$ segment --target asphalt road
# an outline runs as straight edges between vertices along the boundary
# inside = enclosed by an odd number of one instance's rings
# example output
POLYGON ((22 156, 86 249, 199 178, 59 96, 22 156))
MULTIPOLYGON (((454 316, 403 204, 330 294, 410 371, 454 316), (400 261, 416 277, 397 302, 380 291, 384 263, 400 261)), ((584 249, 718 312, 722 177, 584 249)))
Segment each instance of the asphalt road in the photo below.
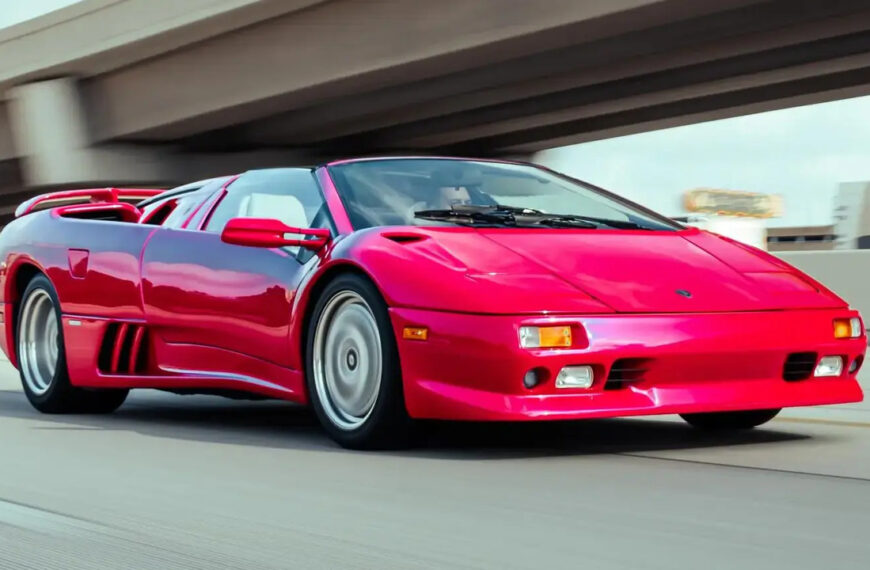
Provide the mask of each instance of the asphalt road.
POLYGON ((362 453, 343 451, 327 440, 304 410, 282 403, 252 403, 144 392, 135 394, 117 414, 105 417, 39 415, 29 407, 8 364, 0 361, 0 569, 136 569, 411 568, 766 569, 870 569, 870 421, 865 408, 854 408, 850 418, 821 410, 810 422, 787 416, 763 429, 737 436, 702 436, 675 420, 613 420, 525 426, 436 426, 421 449, 398 453, 362 453))

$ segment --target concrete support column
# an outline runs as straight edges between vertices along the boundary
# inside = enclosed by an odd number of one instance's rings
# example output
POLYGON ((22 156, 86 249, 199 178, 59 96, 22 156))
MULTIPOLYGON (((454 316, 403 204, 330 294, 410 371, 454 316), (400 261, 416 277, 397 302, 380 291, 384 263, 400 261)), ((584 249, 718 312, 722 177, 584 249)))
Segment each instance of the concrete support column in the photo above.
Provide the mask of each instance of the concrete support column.
POLYGON ((17 154, 15 150, 15 145, 12 137, 11 128, 9 120, 9 113, 7 107, 0 97, 0 161, 17 158, 17 154))
POLYGON ((171 167, 154 149, 126 148, 115 146, 94 147, 90 144, 88 111, 76 81, 72 78, 60 78, 27 84, 11 89, 7 93, 10 124, 17 153, 22 159, 25 183, 29 186, 82 185, 106 183, 160 182, 171 178, 171 167))

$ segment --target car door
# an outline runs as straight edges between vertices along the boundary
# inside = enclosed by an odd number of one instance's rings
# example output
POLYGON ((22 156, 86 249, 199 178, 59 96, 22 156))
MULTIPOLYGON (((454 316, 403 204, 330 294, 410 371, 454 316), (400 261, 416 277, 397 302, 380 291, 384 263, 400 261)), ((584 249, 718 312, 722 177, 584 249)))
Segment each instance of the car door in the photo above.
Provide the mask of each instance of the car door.
POLYGON ((271 169, 248 172, 226 186, 213 208, 198 227, 163 227, 154 233, 144 249, 141 266, 143 303, 147 320, 164 342, 178 350, 189 347, 202 356, 208 348, 222 366, 244 367, 252 359, 298 370, 300 363, 293 362, 288 347, 293 299, 298 285, 317 259, 294 248, 259 248, 228 244, 221 241, 220 233, 227 221, 236 217, 277 218, 294 227, 328 227, 325 203, 311 169, 271 169))

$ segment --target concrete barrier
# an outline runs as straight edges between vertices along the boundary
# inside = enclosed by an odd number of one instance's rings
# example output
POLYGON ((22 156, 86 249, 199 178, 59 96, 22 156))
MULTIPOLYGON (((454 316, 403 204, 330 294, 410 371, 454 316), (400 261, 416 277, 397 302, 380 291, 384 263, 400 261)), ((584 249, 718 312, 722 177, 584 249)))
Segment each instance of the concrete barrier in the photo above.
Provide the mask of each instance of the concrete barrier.
POLYGON ((860 311, 866 320, 870 320, 870 250, 834 250, 836 251, 800 252, 776 252, 777 256, 808 274, 828 287, 849 302, 851 306, 860 311))

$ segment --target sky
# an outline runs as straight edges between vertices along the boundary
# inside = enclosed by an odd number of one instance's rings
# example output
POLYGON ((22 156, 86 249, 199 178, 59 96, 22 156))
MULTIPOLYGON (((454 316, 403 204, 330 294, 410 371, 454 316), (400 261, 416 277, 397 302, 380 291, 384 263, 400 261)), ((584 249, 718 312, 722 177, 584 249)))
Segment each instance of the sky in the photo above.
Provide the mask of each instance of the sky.
MULTIPOLYGON (((832 223, 834 194, 840 182, 870 180, 870 97, 862 97, 650 132, 554 149, 538 154, 535 160, 553 168, 616 192, 666 215, 682 215, 681 196, 688 189, 704 187, 782 194, 785 202, 784 216, 770 221, 769 226, 822 225, 832 223)), ((78 0, 0 0, 0 29, 71 4, 78 0)))
POLYGON ((613 191, 666 215, 682 214, 681 201, 683 191, 703 187, 781 194, 784 199, 784 216, 769 221, 769 226, 824 225, 833 222, 833 198, 840 182, 870 180, 870 97, 861 97, 649 132, 544 151, 535 160, 557 170, 613 191))
POLYGON ((0 28, 7 27, 38 16, 51 11, 76 3, 79 0, 0 0, 0 28))

